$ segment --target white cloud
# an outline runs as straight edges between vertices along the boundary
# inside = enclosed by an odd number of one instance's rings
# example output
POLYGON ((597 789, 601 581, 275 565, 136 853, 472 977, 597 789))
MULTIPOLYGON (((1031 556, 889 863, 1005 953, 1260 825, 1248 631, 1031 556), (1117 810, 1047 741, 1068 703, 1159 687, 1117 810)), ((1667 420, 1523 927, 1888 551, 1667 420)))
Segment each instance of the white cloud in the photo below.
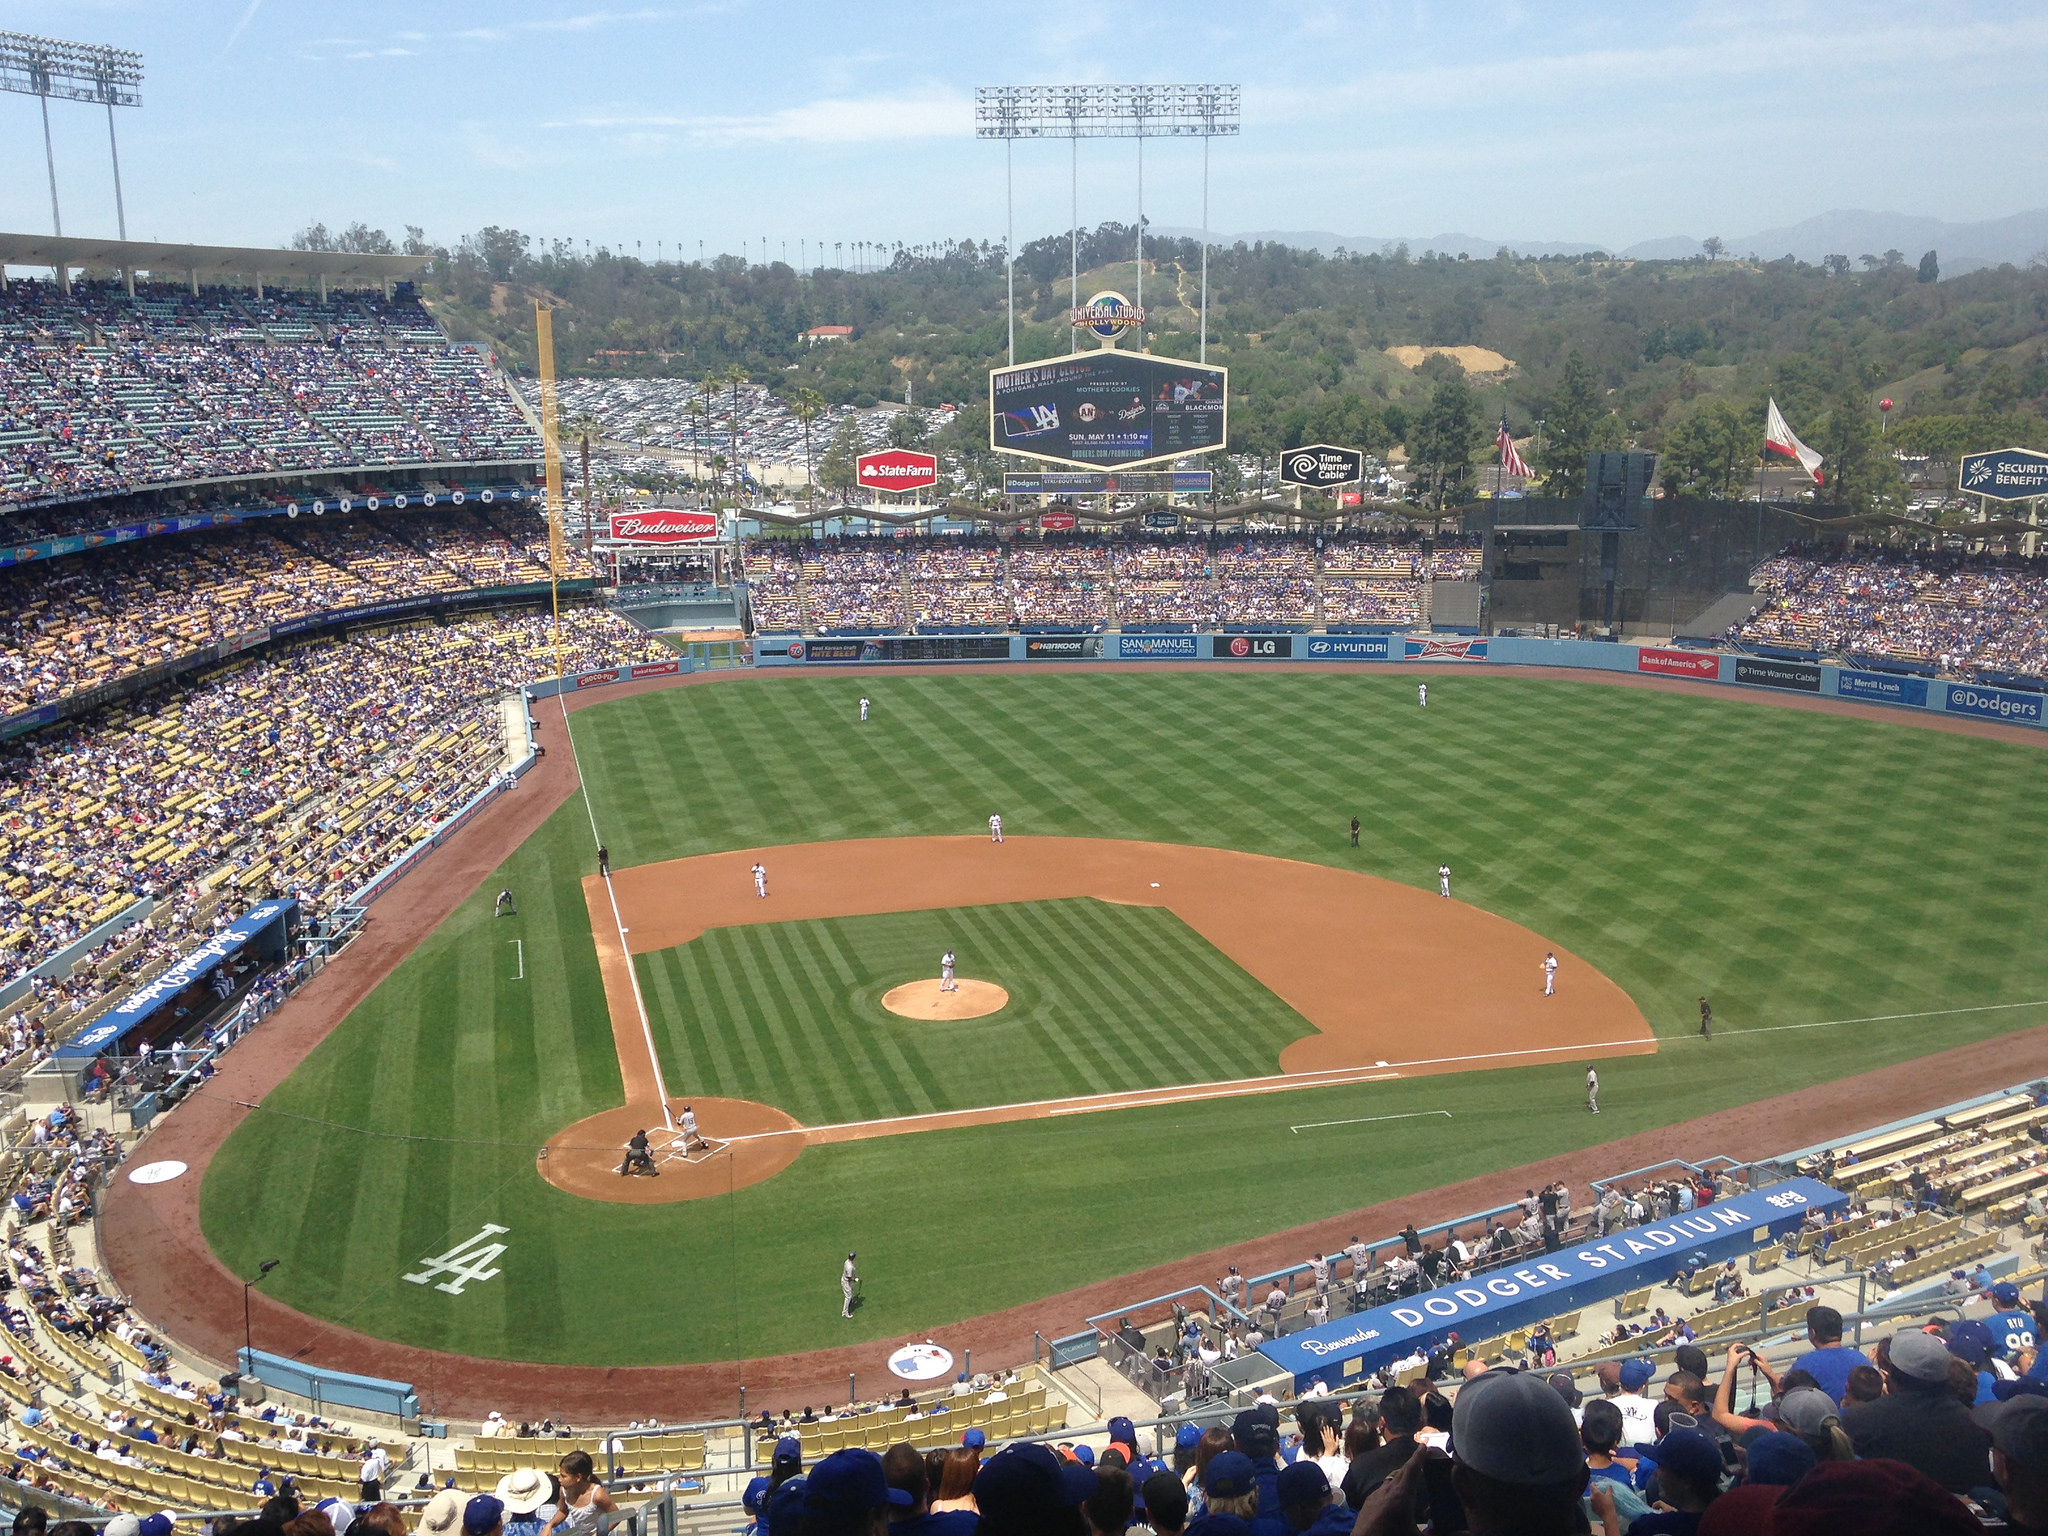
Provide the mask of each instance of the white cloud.
POLYGON ((637 113, 604 114, 544 123, 543 128, 642 133, 672 129, 700 141, 724 143, 873 143, 936 139, 958 140, 972 136, 973 110, 971 97, 955 91, 936 90, 906 96, 823 99, 762 114, 685 116, 637 113))

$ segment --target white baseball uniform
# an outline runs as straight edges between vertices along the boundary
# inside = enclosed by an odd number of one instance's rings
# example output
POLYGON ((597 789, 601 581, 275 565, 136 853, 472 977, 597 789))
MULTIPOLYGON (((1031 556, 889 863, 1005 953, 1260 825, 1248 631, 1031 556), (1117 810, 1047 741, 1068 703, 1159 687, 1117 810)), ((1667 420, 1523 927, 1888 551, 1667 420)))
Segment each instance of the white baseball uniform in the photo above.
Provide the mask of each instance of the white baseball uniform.
POLYGON ((852 1316, 853 1301, 857 1282, 857 1275, 854 1255, 850 1253, 842 1268, 841 1284, 843 1300, 842 1316, 848 1318, 852 1316))
POLYGON ((692 1143, 704 1145, 704 1139, 699 1132, 697 1118, 692 1107, 686 1105, 680 1117, 680 1124, 686 1151, 692 1143))
POLYGON ((859 700, 859 718, 864 723, 869 717, 870 700, 864 696, 859 700))
POLYGON ((1447 863, 1439 866, 1438 874, 1440 895, 1445 898, 1450 897, 1450 881, 1451 871, 1447 863))
POLYGON ((999 843, 1003 841, 1002 821, 999 814, 990 816, 989 825, 992 843, 999 843))
POLYGON ((1418 685, 1418 702, 1420 706, 1426 707, 1427 701, 1427 686, 1425 682, 1418 685))
POLYGON ((1544 974, 1544 996, 1554 995, 1555 978, 1558 967, 1558 963, 1554 953, 1546 954, 1542 967, 1544 974))
POLYGON ((942 971, 941 991, 958 991, 954 977, 955 963, 955 953, 949 949, 942 957, 941 967, 942 971))
POLYGON ((757 862, 751 869, 757 896, 763 898, 767 896, 767 881, 765 867, 757 862))
POLYGON ((1586 1077, 1589 1109, 1592 1113, 1598 1114, 1597 1098, 1599 1087, 1599 1080, 1595 1069, 1589 1066, 1586 1077))

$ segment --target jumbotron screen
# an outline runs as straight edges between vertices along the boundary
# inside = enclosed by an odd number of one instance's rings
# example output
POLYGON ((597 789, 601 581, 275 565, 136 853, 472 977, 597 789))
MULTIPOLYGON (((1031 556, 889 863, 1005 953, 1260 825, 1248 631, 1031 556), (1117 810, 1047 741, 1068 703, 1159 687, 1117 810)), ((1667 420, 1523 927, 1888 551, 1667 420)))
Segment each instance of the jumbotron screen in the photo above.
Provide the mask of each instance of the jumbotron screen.
POLYGON ((990 374, 991 449, 1084 468, 1129 468, 1222 449, 1227 445, 1227 369, 1184 361, 1104 349, 994 370, 990 374))

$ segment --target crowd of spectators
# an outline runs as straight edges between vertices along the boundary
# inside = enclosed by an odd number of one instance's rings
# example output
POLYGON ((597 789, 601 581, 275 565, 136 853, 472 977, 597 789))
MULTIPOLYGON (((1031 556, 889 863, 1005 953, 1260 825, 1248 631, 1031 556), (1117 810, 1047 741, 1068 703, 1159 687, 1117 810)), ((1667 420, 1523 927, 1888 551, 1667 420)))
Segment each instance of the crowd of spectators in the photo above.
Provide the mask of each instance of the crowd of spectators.
POLYGON ((1447 540, 1426 553, 1420 541, 1344 536, 1324 542, 1313 536, 1259 533, 1210 540, 1201 535, 1120 539, 1019 535, 1008 538, 849 536, 823 541, 762 538, 748 542, 745 559, 757 631, 873 633, 907 625, 928 632, 1010 628, 1080 630, 1272 625, 1298 628, 1414 625, 1421 621, 1425 580, 1471 580, 1478 570, 1479 545, 1447 540))
MULTIPOLYGON (((0 716, 14 714, 218 642, 291 619, 418 595, 547 581, 547 535, 539 513, 517 503, 500 506, 387 511, 318 518, 267 518, 234 527, 155 538, 0 570, 0 716)), ((578 548, 568 546, 565 575, 589 577, 596 571, 578 548)))
POLYGON ((1833 554, 1795 549, 1763 563, 1753 572, 1752 587, 1767 599, 1750 619, 1732 629, 1728 638, 1749 644, 1786 647, 1835 655, 1896 660, 1956 673, 1987 669, 2034 675, 2048 674, 2048 562, 1915 552, 1855 551, 1833 554))
MULTIPOLYGON (((410 846, 428 824, 485 785, 504 765, 497 699, 505 689, 555 672, 554 628, 548 614, 524 611, 409 624, 233 661, 186 683, 159 689, 116 709, 0 744, 0 985, 17 978, 148 893, 169 909, 166 920, 110 938, 62 979, 40 978, 10 1028, 56 1035, 102 996, 234 914, 223 893, 252 897, 273 889, 300 897, 310 920, 410 846)), ((602 609, 570 607, 563 612, 564 671, 669 657, 671 651, 602 609)))
POLYGON ((79 281, 67 296, 51 283, 13 280, 0 293, 0 506, 128 491, 172 482, 385 464, 497 462, 538 458, 539 443, 487 354, 451 343, 409 293, 392 300, 336 291, 324 302, 303 294, 254 295, 229 288, 140 284, 132 302, 118 283, 79 281))

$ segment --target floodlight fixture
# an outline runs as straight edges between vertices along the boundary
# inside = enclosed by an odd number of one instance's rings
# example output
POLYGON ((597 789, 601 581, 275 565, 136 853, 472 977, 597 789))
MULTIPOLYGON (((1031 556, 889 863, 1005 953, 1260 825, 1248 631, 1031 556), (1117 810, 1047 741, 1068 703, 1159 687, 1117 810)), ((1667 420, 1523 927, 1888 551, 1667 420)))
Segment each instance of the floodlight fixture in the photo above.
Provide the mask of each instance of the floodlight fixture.
POLYGON ((1208 194, 1209 140, 1239 134, 1242 89, 1234 83, 1185 83, 1177 84, 1100 84, 989 86, 976 88, 976 137, 1006 142, 1006 272, 1009 288, 1009 363, 1015 364, 1014 284, 1013 149, 1016 140, 1070 140, 1072 308, 1079 309, 1078 260, 1078 142, 1084 138, 1131 138, 1137 140, 1137 308, 1142 312, 1144 223, 1143 206, 1143 140, 1149 137, 1201 138, 1203 146, 1203 206, 1200 356, 1206 360, 1206 278, 1208 255, 1208 194))
POLYGON ((37 96, 41 110, 55 235, 62 235, 48 108, 50 98, 103 104, 107 110, 120 239, 127 239, 113 112, 113 108, 141 106, 142 59, 138 52, 101 45, 69 42, 22 33, 0 31, 0 91, 37 96))

